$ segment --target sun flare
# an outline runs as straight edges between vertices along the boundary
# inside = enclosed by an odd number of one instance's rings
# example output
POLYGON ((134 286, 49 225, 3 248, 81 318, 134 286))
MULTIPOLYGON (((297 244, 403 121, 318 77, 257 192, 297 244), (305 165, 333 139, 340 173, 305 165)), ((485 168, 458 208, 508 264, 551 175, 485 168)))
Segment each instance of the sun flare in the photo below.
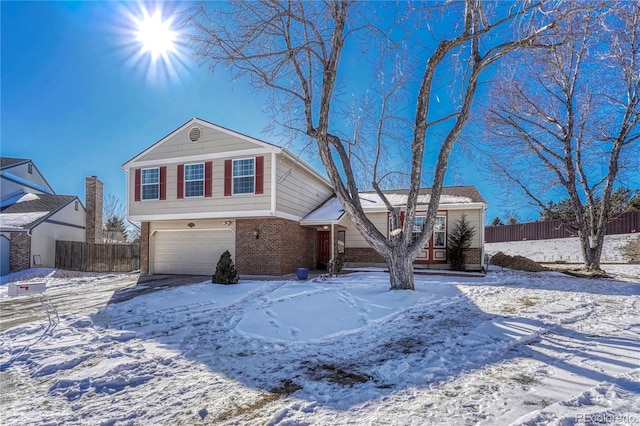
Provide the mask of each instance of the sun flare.
POLYGON ((120 21, 116 30, 126 63, 131 69, 144 74, 149 82, 156 84, 179 83, 189 76, 189 55, 186 41, 186 35, 182 33, 177 23, 180 19, 180 12, 170 10, 170 7, 163 3, 159 3, 152 9, 140 2, 124 3, 121 14, 124 19, 120 21))
POLYGON ((175 51, 176 32, 172 30, 170 20, 163 20, 161 14, 157 13, 153 15, 147 15, 142 19, 137 22, 136 40, 141 43, 143 51, 151 54, 154 59, 160 56, 165 56, 170 52, 175 51))

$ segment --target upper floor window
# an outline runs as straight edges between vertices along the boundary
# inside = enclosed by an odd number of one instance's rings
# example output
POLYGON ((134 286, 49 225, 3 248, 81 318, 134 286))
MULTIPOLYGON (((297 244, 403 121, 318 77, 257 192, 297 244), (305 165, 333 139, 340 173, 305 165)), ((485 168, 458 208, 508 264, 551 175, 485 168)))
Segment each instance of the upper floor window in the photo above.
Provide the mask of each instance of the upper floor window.
POLYGON ((32 163, 28 163, 28 172, 29 174, 33 174, 33 167, 32 163))
POLYGON ((254 193, 255 189, 255 161, 254 157, 249 159, 245 159, 233 160, 233 194, 243 194, 254 193))
POLYGON ((204 174, 204 163, 198 164, 188 164, 184 166, 185 197, 200 197, 204 196, 205 179, 204 174))
POLYGON ((159 191, 160 177, 159 168, 150 168, 148 169, 142 169, 141 181, 142 191, 142 200, 155 200, 159 199, 159 191))
POLYGON ((80 210, 79 209, 79 203, 77 199, 75 202, 75 206, 74 206, 76 211, 80 210))

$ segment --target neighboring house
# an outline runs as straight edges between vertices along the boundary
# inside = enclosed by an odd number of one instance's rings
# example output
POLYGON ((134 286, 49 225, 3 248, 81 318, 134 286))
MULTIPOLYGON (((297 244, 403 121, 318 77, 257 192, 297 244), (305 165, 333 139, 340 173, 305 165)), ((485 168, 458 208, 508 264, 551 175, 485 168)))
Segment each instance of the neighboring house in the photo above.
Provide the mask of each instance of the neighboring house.
MULTIPOLYGON (((142 273, 212 275, 221 254, 228 249, 240 274, 259 275, 282 275, 292 273, 299 267, 324 268, 332 257, 343 255, 347 263, 354 266, 384 265, 384 260, 370 248, 344 213, 327 179, 297 157, 285 149, 193 117, 189 121, 124 164, 122 168, 127 174, 127 207, 129 220, 141 223, 140 250, 142 273)), ((444 188, 434 239, 416 263, 431 267, 446 267, 446 242, 448 227, 465 212, 477 231, 470 254, 470 268, 481 268, 485 202, 474 187, 444 188)), ((383 233, 387 233, 388 213, 375 194, 362 193, 363 205, 368 215, 383 233)), ((400 204, 403 193, 399 190, 391 198, 400 204)), ((426 189, 420 204, 427 203, 428 195, 426 189)))
POLYGON ((5 157, 0 157, 0 226, 2 275, 35 266, 55 267, 55 240, 85 241, 85 209, 77 196, 57 195, 31 160, 5 157))

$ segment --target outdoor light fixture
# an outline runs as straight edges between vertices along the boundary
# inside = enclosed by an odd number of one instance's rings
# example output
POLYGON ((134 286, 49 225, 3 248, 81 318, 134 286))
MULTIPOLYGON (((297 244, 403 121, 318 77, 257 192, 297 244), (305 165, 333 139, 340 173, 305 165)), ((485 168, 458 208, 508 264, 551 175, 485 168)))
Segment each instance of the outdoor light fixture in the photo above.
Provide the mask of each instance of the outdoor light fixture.
POLYGON ((258 229, 256 227, 253 232, 253 237, 254 235, 255 239, 259 239, 260 235, 260 233, 258 229))
POLYGON ((327 225, 325 225, 321 227, 325 230, 328 230, 329 228, 329 226, 327 225))
POLYGON ((390 233, 391 236, 395 236, 401 233, 401 228, 395 228, 397 229, 393 229, 390 233))
POLYGON ((223 223, 222 221, 223 225, 227 226, 231 225, 231 221, 223 221, 223 223))
POLYGON ((190 224, 189 222, 187 226, 190 228, 193 228, 195 225, 192 221, 190 224))

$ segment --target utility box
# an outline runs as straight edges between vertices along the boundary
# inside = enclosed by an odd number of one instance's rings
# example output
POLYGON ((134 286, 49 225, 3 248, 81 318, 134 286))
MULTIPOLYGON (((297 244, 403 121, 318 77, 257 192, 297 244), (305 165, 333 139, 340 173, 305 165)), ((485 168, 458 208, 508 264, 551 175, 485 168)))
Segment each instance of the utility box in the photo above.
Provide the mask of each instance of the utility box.
POLYGON ((25 283, 21 284, 11 283, 8 284, 8 295, 12 297, 17 296, 33 294, 42 293, 46 292, 46 282, 34 282, 30 283, 25 283))

